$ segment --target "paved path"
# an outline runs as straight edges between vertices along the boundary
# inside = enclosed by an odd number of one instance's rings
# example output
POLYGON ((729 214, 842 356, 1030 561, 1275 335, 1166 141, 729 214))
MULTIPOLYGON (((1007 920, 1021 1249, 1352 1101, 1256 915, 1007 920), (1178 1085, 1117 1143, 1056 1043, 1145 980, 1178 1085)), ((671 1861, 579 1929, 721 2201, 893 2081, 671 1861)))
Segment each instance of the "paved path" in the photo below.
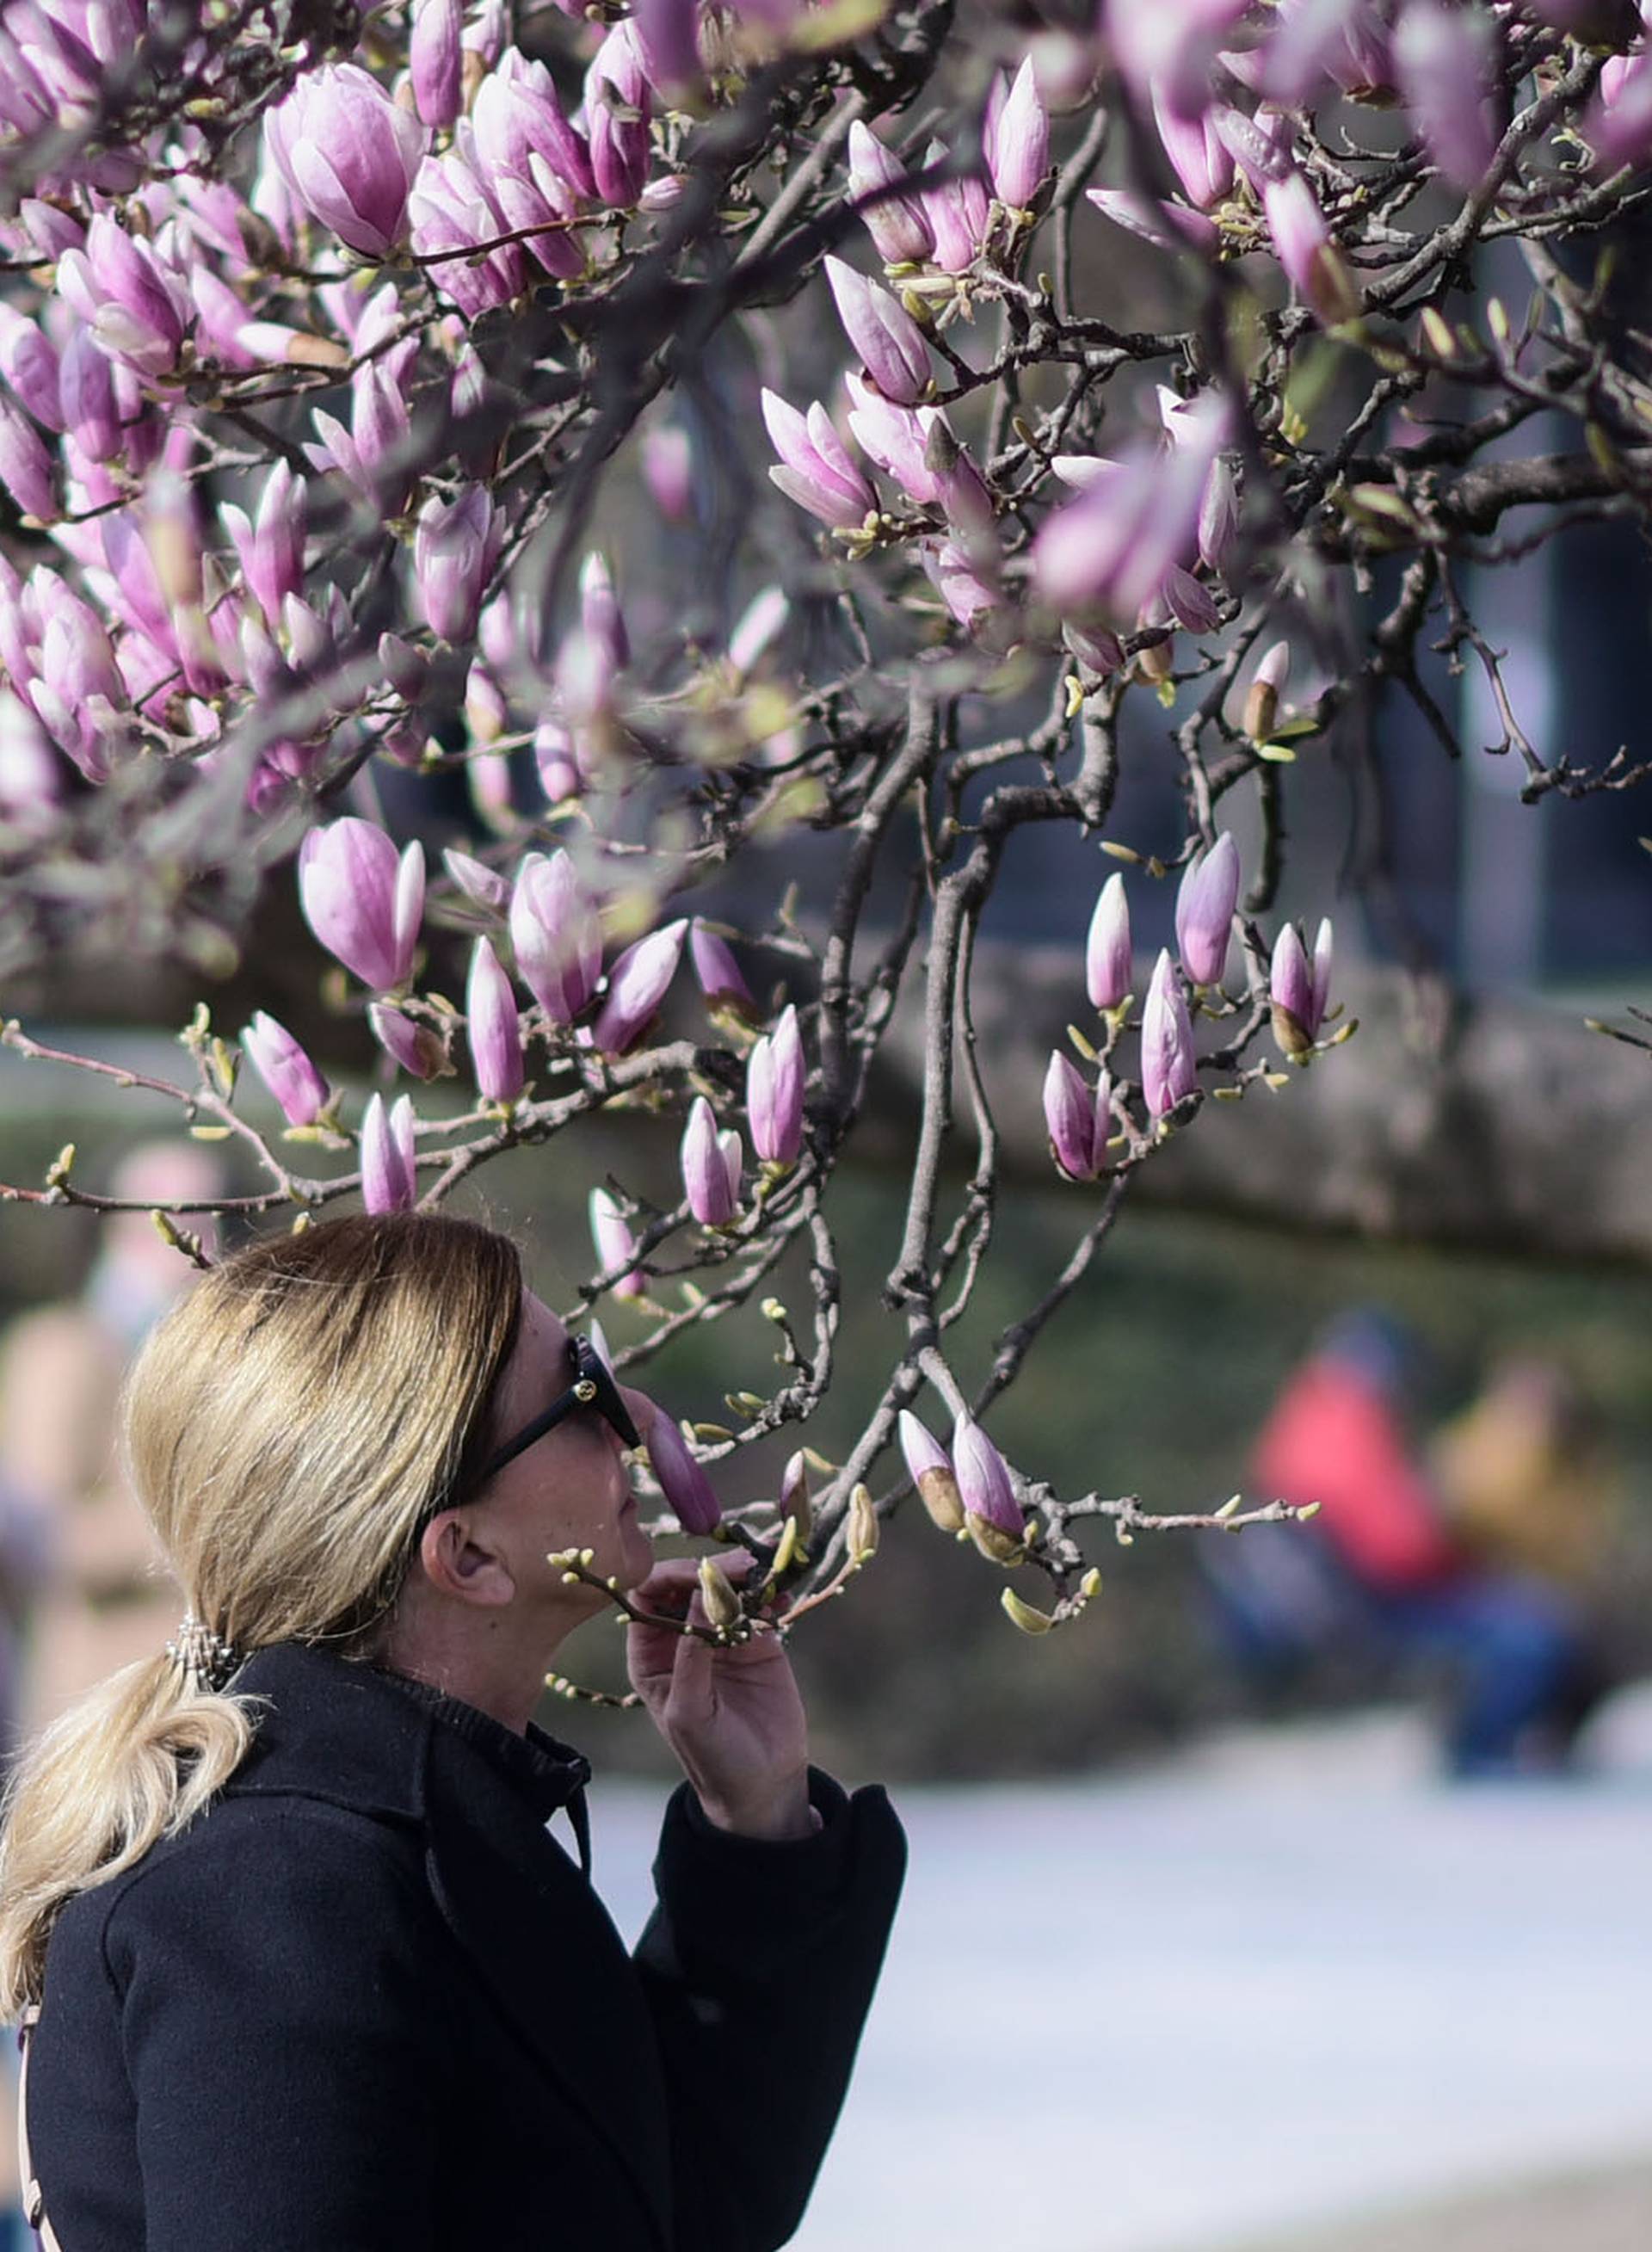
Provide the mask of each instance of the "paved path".
POLYGON ((1652 2239, 1652 2158, 1640 2163, 1545 2178, 1504 2190, 1437 2202, 1351 2226, 1310 2228, 1257 2241, 1244 2252, 1644 2252, 1652 2239))
MULTIPOLYGON (((1601 1777, 1586 1784, 1442 1788, 1430 1778, 1421 1730, 1401 1715, 1216 1747, 1153 1774, 1037 1788, 902 1791, 913 1859, 906 1898, 853 2093, 827 2172, 797 2243, 806 2252, 1527 2252, 1524 2236, 1401 2233, 1394 2216, 1439 2200, 1652 2160, 1652 1714, 1641 1713, 1601 1777)), ((640 1924, 656 1801, 619 1788, 598 1797, 598 1873, 627 1929, 640 1924)), ((1622 2252, 1652 2243, 1652 2207, 1633 2239, 1556 2226, 1531 2241, 1544 2252, 1622 2252)), ((1648 2177, 1620 2173, 1616 2210, 1638 2208, 1648 2177)))

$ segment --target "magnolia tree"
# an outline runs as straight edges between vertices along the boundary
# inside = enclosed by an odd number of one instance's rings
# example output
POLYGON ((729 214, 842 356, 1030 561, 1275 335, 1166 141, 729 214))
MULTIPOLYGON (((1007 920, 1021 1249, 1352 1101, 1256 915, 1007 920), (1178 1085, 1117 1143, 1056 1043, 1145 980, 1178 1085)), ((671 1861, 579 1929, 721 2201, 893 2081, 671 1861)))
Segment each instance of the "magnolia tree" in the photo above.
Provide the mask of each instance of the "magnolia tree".
MULTIPOLYGON (((1275 910, 1293 772, 1386 686, 1460 753, 1425 658, 1482 669, 1527 796, 1621 788, 1640 775, 1621 750, 1562 755, 1527 735, 1473 598, 1496 572, 1583 523, 1647 517, 1652 400, 1644 342, 1612 294, 1608 231, 1642 203, 1652 141, 1652 59, 1630 0, 1108 0, 1093 23, 1056 7, 960 16, 950 0, 420 0, 363 12, 350 0, 8 0, 0 16, 0 477, 11 498, 0 564, 0 967, 84 949, 222 969, 265 886, 295 886, 316 956, 383 1050, 378 1089, 361 1102, 267 1011, 228 1040, 196 1016, 179 1125, 237 1138, 261 1185, 220 1204, 280 1226, 357 1198, 378 1212, 440 1201, 505 1150, 552 1140, 589 1185, 593 1266, 572 1315, 635 1299, 640 1362, 683 1329, 756 1303, 774 1325, 781 1381, 731 1399, 739 1429, 661 1424, 652 1469, 677 1523, 755 1552, 741 1595, 708 1570, 710 1632, 736 1635, 781 1589, 797 1621, 864 1562, 903 1491, 1004 1570, 1004 1608, 1031 1633, 1074 1618, 1097 1588, 1086 1536, 1294 1512, 1150 1518, 1135 1497, 1059 1494, 998 1454, 982 1421, 1104 1242, 1131 1178, 1177 1132, 1221 1133, 1203 1107, 1309 1065, 1341 1039, 1328 923, 1308 937, 1275 910), (999 1221, 997 1126, 970 1030, 975 938, 1017 831, 1067 824, 1099 848, 1087 949, 1072 962, 1073 1032, 1042 1088, 1052 1168, 1073 1187, 1072 1255, 972 1374, 952 1351, 999 1221), (903 993, 921 984, 926 1065, 885 1298, 901 1341, 843 1458, 794 1451, 774 1500, 722 1518, 705 1465, 806 1423, 829 1390, 842 1306, 832 1189, 903 993), (1155 736, 1181 781, 1181 844, 1149 865, 1109 831, 1120 765, 1155 736), (674 1202, 601 1174, 592 1123, 624 1108, 670 1116, 682 1140, 674 1202), (1176 941, 1133 997, 1132 895, 1177 880, 1176 941), (819 912, 780 894, 774 843, 807 837, 819 912), (474 831, 437 861, 426 808, 468 784, 474 831), (801 1247, 812 1303, 794 1311, 771 1294, 777 1268, 801 1247), (974 1169, 960 1188, 941 1164, 958 1109, 972 1123, 974 1169), (1491 262, 1524 272, 1516 302, 1476 285, 1491 262), (713 878, 742 907, 719 924, 695 900, 713 878)), ((17 1196, 95 1206, 65 1159, 17 1196)))

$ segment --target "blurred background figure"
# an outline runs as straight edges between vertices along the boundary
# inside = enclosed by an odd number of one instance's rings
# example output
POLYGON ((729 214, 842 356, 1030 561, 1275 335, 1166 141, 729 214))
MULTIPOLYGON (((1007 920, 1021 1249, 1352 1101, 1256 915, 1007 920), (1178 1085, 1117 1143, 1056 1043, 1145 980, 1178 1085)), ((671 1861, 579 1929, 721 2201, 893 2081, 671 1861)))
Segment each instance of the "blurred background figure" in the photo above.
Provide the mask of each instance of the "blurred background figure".
MULTIPOLYGON (((17 1734, 38 1731, 106 1672, 162 1648, 176 1631, 181 1607, 141 1509, 126 1487, 116 1456, 116 1408, 126 1366, 149 1328, 194 1276, 190 1261, 163 1241, 149 1214, 218 1192, 223 1180, 219 1164, 198 1146, 155 1143, 135 1147, 115 1171, 108 1193, 143 1202, 147 1209, 101 1221, 98 1255, 80 1296, 20 1315, 0 1344, 0 1720, 8 1755, 17 1734)), ((11 2044, 0 2080, 0 2252, 32 2242, 19 2208, 11 2044)), ((181 1223, 210 1242, 200 1220, 181 1223)))
MULTIPOLYGON (((1463 1466, 1457 1484, 1472 1500, 1457 1519, 1411 1429, 1417 1391, 1427 1363, 1420 1341, 1385 1312, 1362 1309, 1338 1317, 1281 1391, 1254 1446, 1251 1477, 1260 1498, 1321 1504, 1321 1516, 1307 1527, 1257 1528, 1203 1553, 1228 1636, 1240 1658, 1256 1670, 1284 1672, 1329 1651, 1355 1655, 1373 1670, 1419 1659, 1447 1680, 1444 1754, 1449 1771, 1461 1776, 1525 1771, 1560 1764, 1606 1682, 1585 1632, 1581 1609, 1544 1552, 1537 1530, 1563 1500, 1540 1504, 1531 1493, 1544 1475, 1530 1442, 1505 1430, 1505 1401, 1488 1394, 1449 1437, 1445 1457, 1463 1466), (1524 1494, 1502 1476, 1503 1461, 1519 1463, 1524 1494)), ((1520 1386, 1521 1418, 1530 1423, 1529 1380, 1520 1386)), ((1544 1442, 1562 1446, 1563 1421, 1544 1442)))
POLYGON ((26 1637, 33 1613, 48 1588, 56 1553, 52 1513, 41 1499, 4 1474, 0 1472, 0 1781, 3 1780, 24 1728, 24 1677, 26 1637))
MULTIPOLYGON (((148 1329, 193 1277, 190 1261, 163 1241, 149 1215, 214 1194, 221 1185, 220 1168, 206 1152, 191 1145, 153 1143, 134 1149, 115 1171, 108 1193, 142 1201, 147 1209, 103 1220, 95 1263, 80 1296, 21 1316, 0 1347, 0 1487, 28 1498, 54 1559, 54 1570, 38 1594, 28 1626, 21 1705, 24 1725, 38 1729, 107 1672, 163 1646, 177 1627, 179 1606, 142 1512, 125 1486, 115 1453, 116 1408, 126 1366, 148 1329)), ((200 1234, 198 1219, 180 1223, 200 1234)))
POLYGON ((1622 1503, 1622 1475, 1597 1411, 1567 1370, 1535 1354, 1517 1354, 1494 1363, 1477 1397, 1439 1433, 1430 1454, 1433 1477, 1454 1532, 1467 1550, 1489 1566, 1532 1574, 1575 1591, 1582 1601, 1597 1592, 1608 1567, 1622 1503))

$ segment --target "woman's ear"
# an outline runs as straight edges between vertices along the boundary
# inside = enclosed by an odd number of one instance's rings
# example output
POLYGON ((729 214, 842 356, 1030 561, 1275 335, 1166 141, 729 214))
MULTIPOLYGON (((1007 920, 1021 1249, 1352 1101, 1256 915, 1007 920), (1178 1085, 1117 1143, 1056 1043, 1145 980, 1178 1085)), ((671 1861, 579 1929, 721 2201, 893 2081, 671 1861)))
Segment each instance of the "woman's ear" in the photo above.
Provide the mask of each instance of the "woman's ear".
POLYGON ((503 1553, 485 1537, 464 1511, 442 1512, 423 1530, 418 1553, 426 1576, 435 1592, 449 1599, 484 1608, 501 1608, 514 1599, 517 1583, 503 1553))

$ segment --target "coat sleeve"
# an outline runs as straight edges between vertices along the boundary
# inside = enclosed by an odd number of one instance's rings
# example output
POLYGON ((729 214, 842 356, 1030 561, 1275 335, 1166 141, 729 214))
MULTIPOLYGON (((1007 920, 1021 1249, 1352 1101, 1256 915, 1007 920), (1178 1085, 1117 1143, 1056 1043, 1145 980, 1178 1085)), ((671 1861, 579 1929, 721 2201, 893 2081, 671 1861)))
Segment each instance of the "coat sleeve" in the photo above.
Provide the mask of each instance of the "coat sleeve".
POLYGON ((360 1818, 296 1804, 241 1824, 220 1809, 209 1829, 128 1886, 109 1918, 103 1950, 118 1998, 125 2063, 135 2096, 148 2252, 314 2252, 326 2245, 362 2252, 438 2252, 435 2168, 448 2085, 440 2017, 432 2002, 433 1954, 441 1939, 392 1836, 360 1818))
POLYGON ((777 1844, 731 1837, 708 1823, 685 1785, 669 1804, 655 1874, 659 1904, 635 1954, 658 2034, 670 2101, 678 2252, 771 2252, 796 2231, 838 2116, 882 1960, 905 1869, 905 1835, 881 1788, 863 1789, 850 1799, 829 1776, 811 1770, 810 1795, 823 1825, 813 1838, 777 1844))

